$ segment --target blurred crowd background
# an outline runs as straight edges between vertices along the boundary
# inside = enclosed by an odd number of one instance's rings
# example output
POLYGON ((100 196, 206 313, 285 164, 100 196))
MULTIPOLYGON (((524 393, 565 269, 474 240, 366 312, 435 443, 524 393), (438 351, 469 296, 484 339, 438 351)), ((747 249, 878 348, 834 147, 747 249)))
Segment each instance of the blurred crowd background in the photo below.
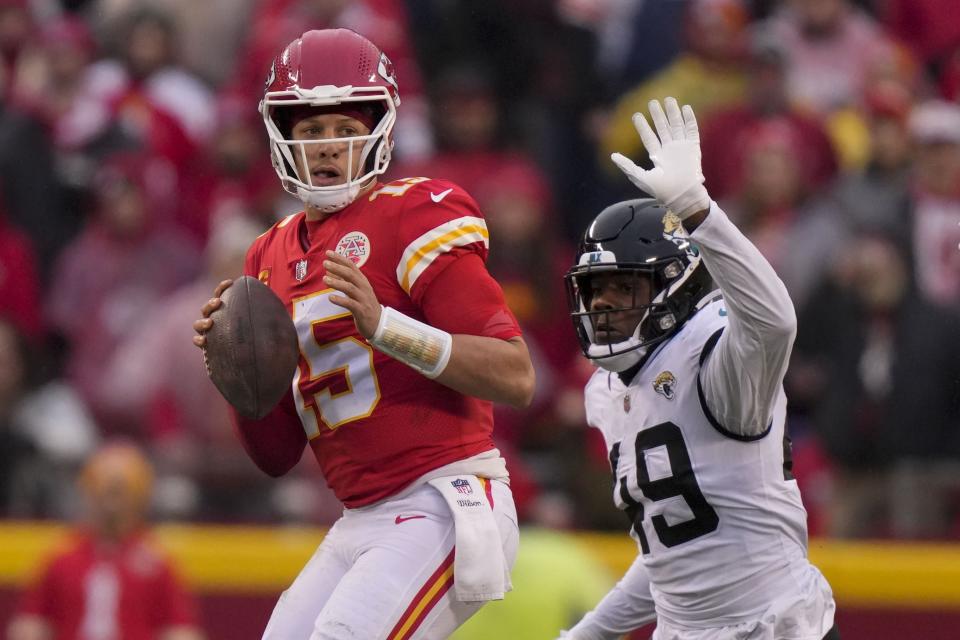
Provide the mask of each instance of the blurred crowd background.
POLYGON ((644 159, 629 115, 668 95, 694 106, 701 128, 707 189, 773 263, 792 294, 801 327, 787 380, 794 466, 815 536, 960 540, 960 25, 953 0, 0 0, 0 512, 5 518, 74 520, 82 509, 75 476, 92 453, 115 439, 138 444, 156 470, 151 515, 161 521, 330 524, 341 510, 309 455, 282 481, 263 476, 245 456, 191 338, 191 322, 219 279, 239 274, 249 242, 281 216, 299 210, 274 175, 257 106, 271 58, 305 29, 349 26, 375 41, 395 62, 402 99, 389 178, 424 175, 455 180, 478 200, 492 233, 489 265, 525 330, 539 378, 536 400, 528 411, 497 408, 497 442, 507 457, 522 523, 551 528, 626 531, 627 521, 611 504, 608 464, 601 438, 583 422, 582 386, 591 371, 574 342, 562 280, 583 227, 604 206, 637 193, 608 160, 611 150, 644 159))

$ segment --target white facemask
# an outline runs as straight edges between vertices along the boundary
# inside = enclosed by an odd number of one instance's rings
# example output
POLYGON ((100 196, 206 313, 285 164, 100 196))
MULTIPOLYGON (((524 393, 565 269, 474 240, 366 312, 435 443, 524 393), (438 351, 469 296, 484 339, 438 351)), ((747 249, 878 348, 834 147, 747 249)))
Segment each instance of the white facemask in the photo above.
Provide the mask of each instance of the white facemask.
POLYGON ((325 212, 335 212, 352 203, 363 188, 385 172, 390 161, 393 143, 391 137, 396 118, 396 105, 384 88, 317 87, 312 90, 300 90, 266 95, 260 108, 269 137, 274 167, 285 190, 295 195, 307 205, 325 212), (315 106, 346 105, 380 99, 385 106, 385 113, 369 135, 319 141, 297 141, 284 138, 269 112, 271 107, 289 107, 304 104, 315 106), (294 158, 297 154, 306 166, 306 148, 316 144, 346 144, 348 151, 348 173, 344 184, 325 186, 313 186, 310 176, 299 176, 293 169, 296 165, 294 158), (360 153, 358 175, 354 176, 354 145, 360 142, 364 143, 360 153), (371 157, 370 169, 365 170, 371 157))

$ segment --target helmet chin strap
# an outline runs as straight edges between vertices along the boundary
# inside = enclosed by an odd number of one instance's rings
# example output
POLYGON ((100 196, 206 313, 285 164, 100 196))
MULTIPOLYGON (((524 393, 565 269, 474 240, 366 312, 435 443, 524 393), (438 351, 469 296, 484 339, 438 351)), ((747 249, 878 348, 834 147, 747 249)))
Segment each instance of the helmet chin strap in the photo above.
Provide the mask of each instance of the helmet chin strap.
POLYGON ((637 336, 632 336, 626 340, 617 343, 605 345, 593 343, 588 349, 587 356, 599 367, 612 372, 619 373, 628 369, 637 364, 647 352, 647 347, 640 347, 641 341, 637 336))
POLYGON ((354 183, 348 183, 337 189, 327 189, 323 191, 313 191, 297 186, 297 195, 306 205, 317 209, 325 213, 332 213, 342 209, 355 200, 361 189, 361 185, 354 183))
MULTIPOLYGON (((622 372, 636 365, 646 355, 648 347, 641 346, 642 342, 639 335, 641 326, 649 314, 649 309, 637 324, 631 336, 617 343, 601 344, 594 342, 595 336, 592 323, 585 318, 580 318, 589 338, 591 343, 586 354, 589 359, 602 369, 616 373, 622 372)), ((585 308, 581 301, 581 309, 585 308)))

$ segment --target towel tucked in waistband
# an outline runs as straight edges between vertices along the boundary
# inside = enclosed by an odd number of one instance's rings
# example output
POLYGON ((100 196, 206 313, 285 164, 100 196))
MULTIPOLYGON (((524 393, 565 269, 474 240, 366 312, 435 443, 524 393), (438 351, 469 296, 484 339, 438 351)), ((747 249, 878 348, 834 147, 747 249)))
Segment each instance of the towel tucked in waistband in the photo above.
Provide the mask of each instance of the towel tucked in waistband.
POLYGON ((455 529, 454 587, 457 600, 465 602, 477 601, 500 600, 512 587, 499 529, 492 508, 481 480, 476 475, 457 475, 437 478, 428 481, 444 498, 453 514, 455 529))

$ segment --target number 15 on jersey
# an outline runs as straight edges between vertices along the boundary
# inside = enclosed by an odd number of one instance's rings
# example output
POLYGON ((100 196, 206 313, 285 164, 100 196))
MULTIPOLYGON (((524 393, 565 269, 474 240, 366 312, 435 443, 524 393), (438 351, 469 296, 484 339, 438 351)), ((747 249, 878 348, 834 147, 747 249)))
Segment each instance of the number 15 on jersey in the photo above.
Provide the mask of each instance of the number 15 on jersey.
POLYGON ((325 342, 317 340, 316 325, 351 316, 350 312, 330 301, 330 295, 337 292, 332 289, 327 289, 293 300, 293 320, 297 331, 300 348, 307 370, 298 369, 293 382, 293 391, 297 409, 309 439, 319 435, 321 422, 327 429, 335 429, 347 423, 367 417, 373 413, 381 398, 379 383, 374 367, 373 347, 352 336, 325 342))

